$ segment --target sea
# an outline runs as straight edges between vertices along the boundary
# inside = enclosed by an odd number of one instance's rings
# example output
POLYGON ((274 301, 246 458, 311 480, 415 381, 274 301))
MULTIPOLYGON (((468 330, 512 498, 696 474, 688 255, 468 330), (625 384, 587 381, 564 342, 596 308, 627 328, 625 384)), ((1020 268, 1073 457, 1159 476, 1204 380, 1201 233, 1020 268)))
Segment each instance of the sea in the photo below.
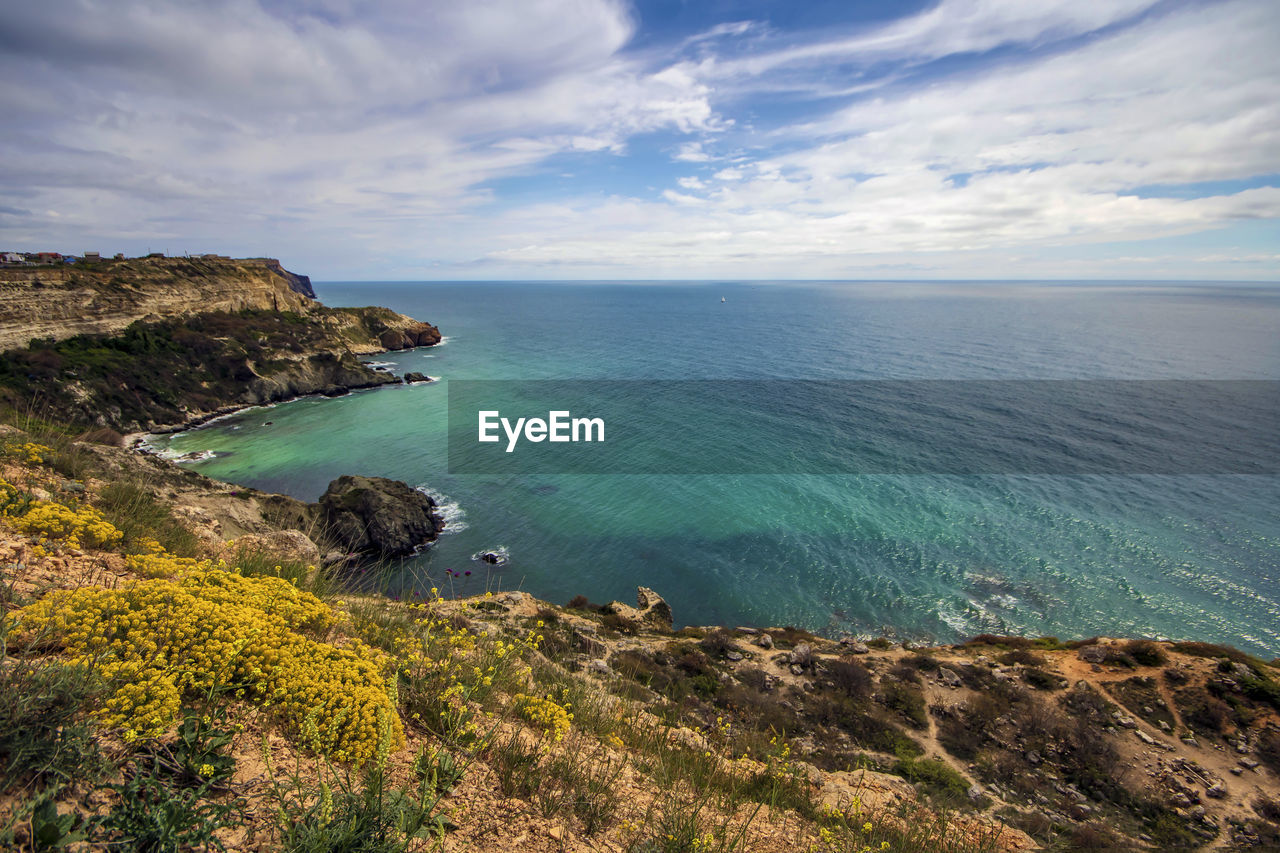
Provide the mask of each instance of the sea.
MULTIPOLYGON (((1028 465, 971 470, 789 466, 783 446, 814 423, 814 406, 768 407, 772 391, 801 381, 827 386, 960 389, 1040 387, 1028 380, 1075 380, 1063 387, 1116 387, 1116 381, 1165 380, 1204 384, 1280 380, 1280 284, 1232 282, 722 282, 330 282, 315 284, 319 299, 331 306, 383 305, 437 325, 445 337, 439 346, 364 358, 396 373, 419 371, 438 380, 250 409, 185 432, 151 439, 159 453, 200 457, 188 467, 218 479, 315 501, 337 475, 355 473, 400 479, 434 496, 448 520, 444 536, 414 558, 351 580, 403 599, 517 589, 560 604, 580 594, 595 602, 634 602, 637 585, 653 588, 671 604, 677 624, 795 626, 825 634, 943 643, 983 633, 1061 637, 1138 636, 1220 642, 1269 658, 1280 656, 1280 479, 1274 467, 1116 465, 1115 470, 1028 465), (450 464, 449 383, 463 380, 596 380, 624 388, 656 388, 652 407, 662 410, 664 382, 705 379, 676 402, 680 453, 667 466, 487 471, 450 464), (737 459, 770 460, 765 466, 682 469, 680 459, 721 458, 729 447, 737 459), (479 558, 485 551, 501 555, 497 566, 479 558)), ((1148 443, 1162 424, 1137 420, 1122 427, 1148 443)), ((946 458, 947 433, 934 431, 930 459, 946 458)), ((920 419, 946 401, 924 399, 920 419)))

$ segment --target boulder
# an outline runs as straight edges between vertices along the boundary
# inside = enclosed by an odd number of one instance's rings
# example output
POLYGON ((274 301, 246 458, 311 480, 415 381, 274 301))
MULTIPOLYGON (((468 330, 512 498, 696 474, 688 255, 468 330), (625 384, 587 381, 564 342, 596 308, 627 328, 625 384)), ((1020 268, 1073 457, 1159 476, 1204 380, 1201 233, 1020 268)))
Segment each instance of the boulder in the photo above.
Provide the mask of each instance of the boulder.
POLYGON ((404 374, 404 381, 408 383, 429 382, 433 380, 427 375, 420 372, 411 371, 404 374))
POLYGON ((1078 653, 1078 658, 1084 662, 1094 664, 1102 664, 1106 659, 1107 651, 1099 645, 1089 645, 1081 648, 1078 653))
POLYGON ((433 499, 402 482, 383 478, 345 475, 332 482, 318 503, 319 516, 328 537, 350 552, 371 554, 384 558, 402 558, 436 539, 444 524, 433 499))
POLYGON ((604 677, 610 675, 612 671, 607 661, 601 657, 590 661, 587 665, 588 671, 596 675, 604 677))

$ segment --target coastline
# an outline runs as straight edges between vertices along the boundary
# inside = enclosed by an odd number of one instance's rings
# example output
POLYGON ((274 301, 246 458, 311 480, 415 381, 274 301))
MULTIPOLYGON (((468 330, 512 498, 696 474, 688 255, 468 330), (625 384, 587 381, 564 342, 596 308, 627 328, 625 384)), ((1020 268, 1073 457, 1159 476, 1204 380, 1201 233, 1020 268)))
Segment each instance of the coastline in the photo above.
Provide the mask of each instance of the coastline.
MULTIPOLYGON (((372 382, 365 384, 340 384, 341 392, 336 394, 331 389, 282 396, 264 403, 231 404, 190 418, 180 423, 157 425, 147 430, 123 434, 121 441, 125 448, 153 456, 158 456, 145 448, 147 437, 173 435, 202 427, 239 413, 257 408, 265 408, 302 399, 324 397, 328 398, 339 397, 358 391, 373 390, 391 385, 407 385, 428 384, 437 380, 432 376, 424 380, 408 380, 396 374, 375 371, 380 375, 393 377, 395 381, 387 382, 372 382)), ((419 349, 427 349, 441 345, 437 343, 422 345, 400 350, 381 350, 361 355, 372 355, 391 352, 407 352, 419 349)))

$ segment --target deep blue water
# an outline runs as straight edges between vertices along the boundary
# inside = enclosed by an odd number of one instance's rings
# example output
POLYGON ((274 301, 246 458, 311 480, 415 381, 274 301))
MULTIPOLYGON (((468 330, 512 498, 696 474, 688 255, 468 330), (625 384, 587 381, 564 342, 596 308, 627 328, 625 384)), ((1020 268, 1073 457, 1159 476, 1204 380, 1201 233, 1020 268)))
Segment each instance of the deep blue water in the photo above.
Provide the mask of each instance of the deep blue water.
MULTIPOLYGON (((194 467, 214 477, 313 499, 340 473, 380 474, 427 487, 450 506, 455 531, 403 568, 390 587, 401 595, 433 585, 462 594, 502 586, 562 602, 581 592, 595 601, 633 598, 636 585, 653 586, 672 603, 678 623, 791 624, 814 629, 946 641, 985 631, 1059 635, 1150 635, 1227 642, 1270 657, 1280 653, 1280 476, 1235 474, 1053 475, 610 474, 449 474, 446 449, 447 381, 295 402, 239 415, 172 438, 174 450, 212 449, 220 455, 194 467), (470 556, 498 545, 510 550, 510 564, 490 570, 470 556), (473 573, 453 581, 445 569, 473 573)), ((384 357, 397 371, 418 370, 443 379, 949 379, 1280 379, 1280 287, 1274 285, 1083 283, 699 283, 684 284, 549 283, 333 283, 316 285, 320 299, 331 305, 381 304, 437 324, 448 338, 443 346, 384 357)), ((778 436, 744 429, 729 411, 692 407, 687 414, 687 452, 723 450, 727 443, 748 455, 774 452, 778 436)))

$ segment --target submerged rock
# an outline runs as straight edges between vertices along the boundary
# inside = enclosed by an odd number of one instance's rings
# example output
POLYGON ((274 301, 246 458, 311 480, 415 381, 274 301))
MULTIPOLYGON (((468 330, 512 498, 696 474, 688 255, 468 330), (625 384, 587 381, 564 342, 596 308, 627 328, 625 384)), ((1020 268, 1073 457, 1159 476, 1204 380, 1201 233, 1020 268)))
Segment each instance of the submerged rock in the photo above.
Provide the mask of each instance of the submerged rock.
POLYGON ((350 552, 369 553, 385 558, 397 558, 410 555, 418 548, 435 540, 444 524, 433 499, 401 482, 384 478, 345 475, 331 482, 318 504, 320 518, 329 537, 350 552))

